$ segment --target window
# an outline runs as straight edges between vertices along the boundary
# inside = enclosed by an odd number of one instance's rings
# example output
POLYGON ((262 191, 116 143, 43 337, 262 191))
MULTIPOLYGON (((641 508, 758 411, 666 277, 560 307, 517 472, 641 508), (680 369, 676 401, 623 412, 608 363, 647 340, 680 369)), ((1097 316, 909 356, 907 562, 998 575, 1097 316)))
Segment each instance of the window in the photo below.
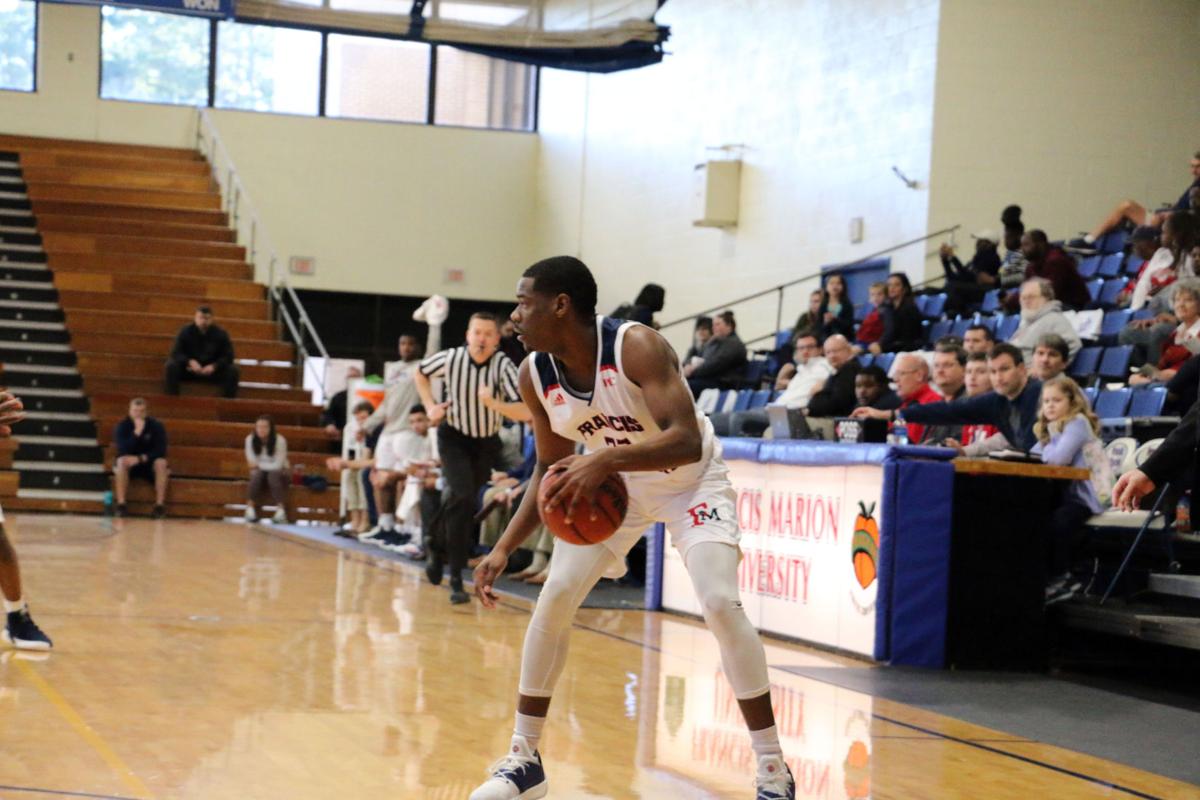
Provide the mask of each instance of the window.
POLYGON ((326 110, 327 116, 411 122, 425 122, 427 118, 430 47, 420 43, 336 34, 329 34, 328 39, 328 64, 326 110))
POLYGON ((218 26, 218 50, 216 72, 216 93, 214 101, 216 107, 313 115, 317 115, 320 84, 321 39, 320 33, 271 26, 221 22, 218 26))
POLYGON ((440 45, 437 51, 437 66, 435 124, 522 130, 531 130, 533 126, 533 67, 471 53, 440 45))
POLYGON ((204 19, 106 6, 102 9, 101 58, 101 98, 193 105, 207 105, 208 95, 210 21, 204 19))
POLYGON ((0 0, 0 89, 33 91, 35 87, 36 24, 37 6, 33 0, 0 0))

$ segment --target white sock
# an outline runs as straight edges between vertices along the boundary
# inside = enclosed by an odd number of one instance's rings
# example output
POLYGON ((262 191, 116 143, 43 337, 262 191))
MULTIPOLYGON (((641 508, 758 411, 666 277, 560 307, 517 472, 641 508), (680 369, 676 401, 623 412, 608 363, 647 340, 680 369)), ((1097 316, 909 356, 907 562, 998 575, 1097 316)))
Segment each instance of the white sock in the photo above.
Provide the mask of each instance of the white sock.
POLYGON ((525 715, 518 712, 515 717, 514 735, 524 737, 532 750, 536 750, 546 718, 544 717, 525 715))
POLYGON ((1097 237, 1089 233, 1082 237, 1086 243, 1090 245, 1095 243, 1097 237))
POLYGON ((4 598, 3 603, 6 614, 19 611, 25 608, 25 602, 23 598, 19 598, 15 601, 10 601, 6 598, 4 598))
POLYGON ((782 757, 782 750, 778 736, 777 727, 773 725, 768 728, 750 731, 751 744, 757 758, 773 755, 782 757))
POLYGON ((395 518, 394 514, 379 514, 379 525, 382 530, 392 530, 395 526, 395 518))

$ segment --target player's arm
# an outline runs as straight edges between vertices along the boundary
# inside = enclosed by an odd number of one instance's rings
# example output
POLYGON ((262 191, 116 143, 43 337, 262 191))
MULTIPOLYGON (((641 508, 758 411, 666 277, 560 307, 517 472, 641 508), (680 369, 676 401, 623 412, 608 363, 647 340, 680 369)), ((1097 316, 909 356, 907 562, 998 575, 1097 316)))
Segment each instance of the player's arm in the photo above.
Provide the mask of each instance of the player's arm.
POLYGON ((550 466, 574 453, 574 443, 553 432, 549 419, 539 399, 530 372, 530 358, 520 365, 518 381, 519 391, 530 414, 535 437, 537 460, 519 505, 504 533, 494 546, 491 552, 476 568, 474 578, 476 595, 485 607, 492 608, 495 604, 492 586, 496 578, 502 573, 512 552, 536 531, 541 522, 537 504, 537 498, 541 480, 550 466))
POLYGON ((697 462, 702 456, 702 437, 690 391, 680 377, 678 360, 673 350, 663 337, 647 327, 639 326, 628 329, 624 339, 622 357, 625 375, 642 389, 646 405, 661 433, 637 444, 609 447, 591 454, 566 459, 564 474, 547 493, 547 506, 565 504, 567 520, 571 519, 576 505, 583 500, 590 500, 601 483, 612 472, 662 471, 697 462))

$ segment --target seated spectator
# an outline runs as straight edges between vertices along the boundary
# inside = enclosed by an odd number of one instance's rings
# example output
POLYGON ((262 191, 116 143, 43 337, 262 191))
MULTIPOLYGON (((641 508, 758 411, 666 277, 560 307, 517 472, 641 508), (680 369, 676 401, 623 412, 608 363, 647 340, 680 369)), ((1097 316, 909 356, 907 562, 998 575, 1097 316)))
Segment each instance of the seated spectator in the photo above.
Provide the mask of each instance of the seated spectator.
MULTIPOLYGON (((891 420, 902 417, 908 420, 911 411, 924 404, 937 404, 944 405, 942 398, 929 384, 929 366, 923 357, 914 353, 904 353, 897 357, 892 374, 896 384, 896 391, 902 401, 900 407, 894 410, 884 410, 861 407, 854 410, 851 416, 891 420)), ((910 420, 906 424, 909 441, 915 443, 923 441, 925 434, 925 425, 921 422, 914 422, 910 420)))
POLYGON ((902 402, 899 396, 890 388, 887 376, 881 367, 872 365, 861 369, 855 379, 855 395, 858 407, 865 407, 883 410, 889 410, 899 408, 902 402))
MULTIPOLYGON (((833 371, 825 358, 821 357, 816 337, 811 335, 803 335, 796 340, 794 361, 782 368, 776 380, 775 389, 783 393, 772 404, 792 408, 806 408, 814 392, 824 384, 833 371)), ((724 436, 760 436, 769 424, 767 413, 764 409, 751 409, 746 411, 715 413, 710 416, 716 434, 724 436)))
POLYGON ((1055 291, 1050 281, 1044 278, 1033 278, 1023 283, 1020 292, 1021 322, 1009 343, 1021 348, 1026 363, 1031 360, 1038 342, 1047 334, 1057 334, 1069 344, 1069 362, 1083 345, 1073 325, 1063 312, 1061 303, 1056 298, 1055 291))
POLYGON ((272 417, 263 414, 256 420, 253 432, 245 438, 245 454, 249 469, 248 495, 245 519, 249 522, 257 521, 256 499, 265 489, 269 490, 276 508, 272 521, 276 523, 286 523, 288 519, 286 506, 289 481, 286 438, 277 433, 272 417))
POLYGON ((1179 278, 1195 276, 1195 264, 1190 253, 1198 242, 1197 220, 1190 212, 1174 212, 1168 218, 1162 228, 1161 245, 1141 269, 1131 297, 1129 308, 1136 311, 1146 306, 1151 298, 1158 295, 1179 278))
POLYGON ((346 387, 331 396, 322 412, 321 423, 325 431, 331 438, 340 437, 347 423, 348 388, 352 380, 362 378, 363 374, 361 369, 356 366, 349 366, 346 372, 346 387))
POLYGON ((821 310, 825 297, 824 289, 816 289, 810 295, 808 310, 801 314, 793 328, 788 344, 789 350, 799 336, 806 333, 819 336, 822 316, 821 310))
MULTIPOLYGON (((521 498, 536 465, 536 450, 529 448, 523 463, 508 471, 493 471, 490 485, 483 495, 481 517, 480 544, 490 549, 500 538, 519 506, 521 498)), ((534 534, 519 545, 519 549, 529 554, 530 560, 527 565, 509 576, 513 579, 536 585, 543 584, 548 577, 549 563, 553 550, 553 536, 544 525, 539 525, 534 534)), ((475 567, 483 557, 478 557, 468 561, 468 567, 475 567)))
MULTIPOLYGON (((965 368, 967 356, 966 351, 959 345, 951 343, 939 343, 935 348, 933 359, 933 386, 943 400, 952 401, 965 396, 965 368)), ((923 439, 919 442, 939 446, 949 439, 960 439, 962 434, 960 425, 932 425, 926 427, 923 439)))
POLYGON ((1056 334, 1046 334, 1039 339, 1033 353, 1032 364, 1032 375, 1044 383, 1061 374, 1065 371, 1070 359, 1069 345, 1062 337, 1056 334))
POLYGON ((921 349, 924 343, 925 335, 921 314, 914 301, 912 287, 906 274, 894 272, 886 281, 887 299, 880 307, 883 330, 879 341, 870 345, 868 349, 875 354, 886 352, 907 352, 921 349))
MULTIPOLYGON (((654 315, 663 309, 665 302, 665 289, 658 284, 648 283, 642 287, 632 304, 627 303, 620 306, 609 315, 614 318, 638 322, 656 329, 659 327, 654 319, 654 315)), ((517 364, 524 359, 514 360, 517 364)))
POLYGON ((835 272, 826 279, 824 297, 821 305, 818 310, 818 325, 817 336, 818 342, 822 342, 831 335, 840 334, 848 339, 854 335, 855 317, 853 304, 849 298, 845 277, 835 272))
POLYGON ((732 311, 724 311, 713 318, 713 336, 706 344, 701 355, 701 363, 684 365, 683 372, 694 395, 698 396, 701 391, 708 388, 728 389, 737 387, 742 381, 747 360, 746 348, 736 333, 736 321, 732 311))
POLYGON ((1104 233, 1130 223, 1136 226, 1146 225, 1155 228, 1161 227, 1170 213, 1191 210, 1191 192, 1200 186, 1200 150, 1193 154, 1190 164, 1192 181, 1172 208, 1153 213, 1148 212, 1146 208, 1132 199, 1122 201, 1090 232, 1073 244, 1092 246, 1104 233))
POLYGON ((935 423, 984 424, 994 426, 1013 446, 1027 452, 1037 443, 1032 428, 1038 417, 1041 382, 1028 376, 1021 349, 1007 343, 998 343, 993 349, 988 362, 993 390, 975 397, 969 397, 952 402, 935 402, 905 407, 901 412, 872 411, 860 409, 855 412, 856 416, 870 416, 882 419, 895 419, 898 412, 910 423, 930 424, 935 423))
POLYGON ((987 292, 998 286, 1001 261, 997 248, 999 237, 993 230, 983 230, 973 234, 975 245, 975 254, 965 266, 954 252, 954 247, 948 243, 941 246, 939 253, 945 276, 944 287, 947 293, 946 312, 952 315, 965 313, 969 307, 979 303, 987 292))
MULTIPOLYGON (((1052 284, 1054 295, 1065 307, 1076 310, 1086 309, 1091 302, 1091 295, 1074 259, 1061 248, 1050 245, 1045 233, 1036 229, 1028 232, 1022 237, 1022 251, 1028 262, 1025 274, 1026 280, 1033 278, 1045 278, 1052 284)), ((1015 311, 1018 306, 1017 299, 1010 294, 1004 301, 1010 311, 1015 311)))
POLYGON ((1179 322, 1167 344, 1161 351, 1160 357, 1156 365, 1143 365, 1140 372, 1131 376, 1128 382, 1132 385, 1139 385, 1157 381, 1170 381, 1185 362, 1200 351, 1200 281, 1193 279, 1179 282, 1175 286, 1173 294, 1174 316, 1179 322))
POLYGON ((963 335, 963 347, 968 354, 981 353, 987 355, 995 343, 995 338, 991 329, 981 324, 971 324, 963 335))
MULTIPOLYGON (((1006 449, 1008 444, 995 426, 986 424, 967 424, 962 427, 961 436, 958 440, 951 439, 944 442, 945 445, 957 449, 962 455, 978 457, 992 450, 1006 449), (997 440, 991 441, 993 436, 997 440)), ((976 397, 992 390, 988 362, 988 354, 977 352, 968 354, 965 369, 965 388, 967 397, 976 397)))
POLYGON ((221 386, 223 395, 230 398, 236 397, 240 372, 234 362, 234 350, 227 332, 213 322, 213 315, 210 307, 202 305, 196 309, 193 322, 183 327, 177 335, 165 369, 165 394, 178 395, 180 382, 185 380, 215 383, 221 386))
POLYGON ((1105 458, 1099 439, 1100 422, 1092 412, 1079 386, 1067 376, 1060 376, 1043 384, 1039 417, 1033 429, 1037 441, 1031 452, 1041 454, 1045 463, 1092 469, 1093 480, 1073 480, 1049 521, 1048 558, 1050 581, 1046 591, 1046 603, 1050 604, 1069 599, 1082 589, 1082 583, 1074 578, 1071 571, 1072 553, 1088 519, 1104 510, 1092 483, 1099 478, 1096 468, 1105 458))
POLYGON ((369 528, 367 505, 362 478, 364 470, 369 470, 373 465, 373 456, 366 442, 367 437, 365 424, 374 409, 369 402, 361 401, 354 407, 352 417, 344 428, 342 456, 329 458, 326 463, 328 469, 340 473, 340 485, 346 512, 349 518, 347 524, 336 534, 349 537, 366 532, 369 528))
POLYGON ((422 541, 421 496, 426 471, 436 466, 434 451, 434 437, 429 435, 431 423, 424 406, 418 402, 406 411, 406 426, 390 435, 381 436, 375 451, 375 470, 371 473, 376 502, 380 510, 380 530, 359 539, 391 551, 398 552, 409 543, 422 541), (397 485, 404 483, 404 494, 397 497, 397 485), (384 525, 385 515, 391 524, 384 525))
POLYGON ((130 480, 136 478, 152 482, 155 488, 155 503, 152 517, 159 519, 166 516, 165 503, 169 477, 169 471, 167 459, 167 433, 161 422, 147 415, 147 404, 143 398, 135 398, 130 401, 127 417, 117 423, 112 437, 117 450, 114 462, 114 491, 116 503, 115 513, 119 518, 127 515, 127 492, 130 480))
POLYGON ((855 349, 859 352, 869 349, 871 345, 879 341, 883 334, 883 321, 881 316, 880 307, 886 300, 886 285, 883 281, 870 284, 869 291, 869 299, 872 309, 864 318, 855 337, 855 349))
POLYGON ((698 316, 695 323, 692 342, 682 361, 683 366, 693 363, 694 359, 700 359, 704 347, 711 337, 713 330, 713 322, 711 317, 705 316, 698 316))
POLYGON ((1006 252, 1001 264, 998 281, 1003 294, 1012 289, 1016 289, 1023 282, 1028 264, 1021 248, 1025 227, 1021 219, 1022 208, 1011 204, 1002 211, 1001 221, 1004 229, 1004 244, 1006 252))
POLYGON ((1136 275, 1128 281, 1127 285, 1122 289, 1117 298, 1117 305, 1122 308, 1128 308, 1131 303, 1133 294, 1141 277, 1145 272, 1147 267, 1160 247, 1159 242, 1160 237, 1158 229, 1147 226, 1138 226, 1130 236, 1130 255, 1126 257, 1126 261, 1131 258, 1137 258, 1143 261, 1136 275))
POLYGON ((813 418, 833 418, 845 416, 851 412, 855 406, 855 379, 862 366, 853 356, 852 350, 846 337, 836 334, 827 338, 823 346, 825 359, 832 374, 818 390, 813 393, 805 410, 806 415, 813 418))

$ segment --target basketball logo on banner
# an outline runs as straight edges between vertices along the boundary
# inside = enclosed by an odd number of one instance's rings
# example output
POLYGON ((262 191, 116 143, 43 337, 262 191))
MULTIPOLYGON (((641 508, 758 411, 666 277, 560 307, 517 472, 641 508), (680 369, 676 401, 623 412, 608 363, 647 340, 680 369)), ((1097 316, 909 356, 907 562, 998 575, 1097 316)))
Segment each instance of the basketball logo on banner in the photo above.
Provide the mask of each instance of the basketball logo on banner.
POLYGON ((855 518, 851 547, 851 566, 853 570, 855 581, 851 588, 850 595, 855 608, 862 614, 867 614, 874 610, 875 603, 879 541, 879 525, 873 514, 877 504, 858 501, 859 513, 855 518))

